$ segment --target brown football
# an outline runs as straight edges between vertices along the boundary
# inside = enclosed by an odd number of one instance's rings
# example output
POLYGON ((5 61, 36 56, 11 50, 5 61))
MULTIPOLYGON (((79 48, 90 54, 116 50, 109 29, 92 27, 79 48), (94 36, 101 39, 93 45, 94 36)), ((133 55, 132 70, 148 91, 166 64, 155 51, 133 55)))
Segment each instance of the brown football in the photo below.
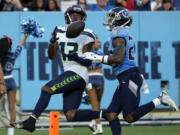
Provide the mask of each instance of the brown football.
POLYGON ((66 33, 66 37, 69 38, 74 38, 78 37, 81 33, 82 32, 84 31, 85 25, 84 21, 74 21, 76 22, 72 22, 72 23, 68 25, 66 33))

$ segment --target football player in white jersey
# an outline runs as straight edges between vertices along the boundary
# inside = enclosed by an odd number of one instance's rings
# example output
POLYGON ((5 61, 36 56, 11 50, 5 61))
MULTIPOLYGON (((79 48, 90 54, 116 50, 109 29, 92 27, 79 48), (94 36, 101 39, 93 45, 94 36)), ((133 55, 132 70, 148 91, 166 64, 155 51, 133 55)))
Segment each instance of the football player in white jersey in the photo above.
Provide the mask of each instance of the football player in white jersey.
MULTIPOLYGON (((32 132, 35 130, 35 123, 38 118, 48 105, 52 95, 62 93, 63 95, 63 110, 66 117, 68 121, 89 121, 100 117, 100 111, 84 110, 77 110, 80 105, 82 96, 82 93, 85 88, 88 81, 88 71, 87 67, 91 64, 91 60, 84 59, 81 57, 83 53, 92 50, 92 46, 95 41, 95 36, 92 31, 85 29, 79 36, 75 38, 70 38, 72 39, 66 37, 66 27, 55 27, 54 31, 53 31, 48 50, 48 58, 53 59, 58 52, 62 60, 64 72, 54 79, 45 84, 42 88, 40 97, 31 116, 26 120, 19 122, 11 123, 12 126, 32 132)), ((70 24, 75 21, 79 20, 86 21, 86 13, 80 6, 74 5, 71 7, 69 7, 65 13, 65 18, 66 24, 70 24)))

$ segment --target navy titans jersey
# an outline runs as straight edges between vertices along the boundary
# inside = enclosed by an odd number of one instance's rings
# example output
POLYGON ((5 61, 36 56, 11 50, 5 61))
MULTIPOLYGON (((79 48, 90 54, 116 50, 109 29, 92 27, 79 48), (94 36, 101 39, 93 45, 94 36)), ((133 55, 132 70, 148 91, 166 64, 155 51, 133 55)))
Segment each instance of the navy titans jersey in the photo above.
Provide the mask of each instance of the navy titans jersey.
MULTIPOLYGON (((102 63, 92 63, 92 65, 88 67, 88 70, 92 70, 100 68, 102 68, 102 63)), ((95 50, 94 48, 93 53, 100 55, 103 55, 103 53, 98 50, 95 50)))
POLYGON ((17 57, 18 57, 22 50, 22 47, 21 46, 17 46, 15 52, 14 53, 10 52, 8 52, 6 59, 5 65, 3 67, 3 72, 5 76, 8 75, 10 75, 12 73, 14 64, 17 57))
POLYGON ((124 28, 119 27, 115 27, 112 31, 111 33, 110 42, 109 50, 112 52, 114 51, 114 48, 112 44, 113 39, 119 37, 124 38, 126 41, 126 50, 125 55, 121 64, 114 64, 112 65, 113 69, 114 72, 116 76, 125 71, 131 68, 136 67, 136 65, 134 59, 134 43, 130 34, 128 30, 124 28))

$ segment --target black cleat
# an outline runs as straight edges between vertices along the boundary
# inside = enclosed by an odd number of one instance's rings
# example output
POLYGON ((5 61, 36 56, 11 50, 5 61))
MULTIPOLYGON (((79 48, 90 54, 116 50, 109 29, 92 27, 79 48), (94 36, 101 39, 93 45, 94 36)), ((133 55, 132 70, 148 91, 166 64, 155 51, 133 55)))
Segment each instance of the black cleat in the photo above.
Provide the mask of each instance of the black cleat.
POLYGON ((32 132, 36 129, 35 128, 36 119, 32 118, 34 117, 30 117, 26 120, 18 122, 13 122, 9 124, 15 128, 27 130, 27 131, 32 132))

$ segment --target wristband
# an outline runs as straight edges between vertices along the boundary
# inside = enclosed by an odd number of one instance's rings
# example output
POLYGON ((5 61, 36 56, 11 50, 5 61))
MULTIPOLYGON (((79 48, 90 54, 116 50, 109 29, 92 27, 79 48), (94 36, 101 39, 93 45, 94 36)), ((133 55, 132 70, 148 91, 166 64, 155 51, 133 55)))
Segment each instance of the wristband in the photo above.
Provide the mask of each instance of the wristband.
POLYGON ((103 57, 103 61, 102 62, 106 64, 108 64, 108 57, 110 57, 106 55, 104 56, 103 57))

